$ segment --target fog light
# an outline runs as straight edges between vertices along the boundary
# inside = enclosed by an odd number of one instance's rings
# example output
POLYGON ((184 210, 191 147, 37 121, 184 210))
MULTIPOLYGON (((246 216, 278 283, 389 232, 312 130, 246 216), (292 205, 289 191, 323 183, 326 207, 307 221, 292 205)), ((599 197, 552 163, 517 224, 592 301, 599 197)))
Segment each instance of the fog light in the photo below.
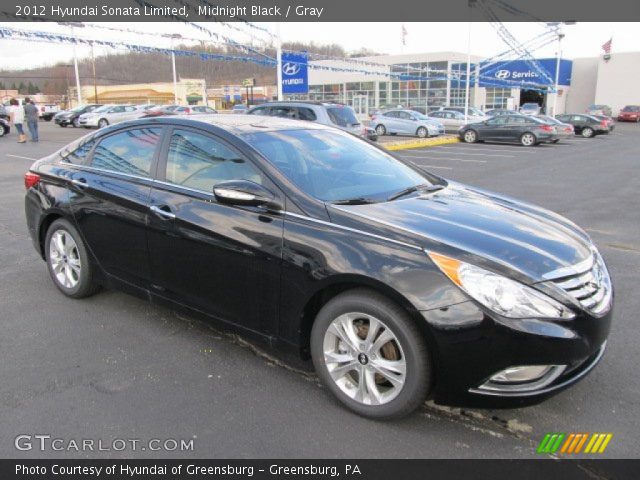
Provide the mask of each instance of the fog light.
POLYGON ((515 394, 525 392, 530 392, 543 389, 549 385, 561 375, 566 370, 566 365, 533 365, 531 366, 513 366, 502 370, 490 377, 490 379, 478 387, 470 390, 475 393, 498 394, 515 394))
POLYGON ((534 381, 542 377, 551 370, 552 366, 543 366, 518 366, 510 367, 493 375, 490 379, 491 382, 500 383, 518 383, 534 381))

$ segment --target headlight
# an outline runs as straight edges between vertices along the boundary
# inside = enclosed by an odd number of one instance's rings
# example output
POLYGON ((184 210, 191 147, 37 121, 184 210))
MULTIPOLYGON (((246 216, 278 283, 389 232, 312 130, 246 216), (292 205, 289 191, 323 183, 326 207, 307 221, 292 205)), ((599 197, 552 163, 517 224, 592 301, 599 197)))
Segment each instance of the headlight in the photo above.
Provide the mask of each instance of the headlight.
POLYGON ((546 295, 523 284, 473 265, 439 254, 428 252, 429 256, 444 274, 471 297, 487 308, 502 316, 510 318, 547 318, 568 320, 575 317, 574 313, 563 305, 546 295))

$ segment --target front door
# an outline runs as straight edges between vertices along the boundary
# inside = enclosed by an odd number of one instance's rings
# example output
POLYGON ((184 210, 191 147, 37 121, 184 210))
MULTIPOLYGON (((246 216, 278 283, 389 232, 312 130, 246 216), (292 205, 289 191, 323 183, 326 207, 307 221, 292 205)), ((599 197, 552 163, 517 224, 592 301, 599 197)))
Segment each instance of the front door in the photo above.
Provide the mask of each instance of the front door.
POLYGON ((148 237, 153 287, 158 295, 198 309, 221 319, 267 334, 275 332, 279 297, 283 228, 282 215, 268 211, 262 207, 241 207, 218 203, 213 194, 213 187, 222 181, 243 179, 259 183, 281 197, 275 186, 249 159, 221 139, 199 130, 184 128, 174 128, 164 150, 158 171, 159 178, 150 195, 150 217, 148 237))

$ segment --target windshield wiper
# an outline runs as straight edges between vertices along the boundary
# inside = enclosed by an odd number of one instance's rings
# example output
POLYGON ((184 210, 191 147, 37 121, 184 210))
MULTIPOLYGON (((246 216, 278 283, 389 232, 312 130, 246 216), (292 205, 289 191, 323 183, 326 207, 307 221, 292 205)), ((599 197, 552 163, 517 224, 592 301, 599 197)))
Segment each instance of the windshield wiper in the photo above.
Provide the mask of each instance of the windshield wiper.
POLYGON ((392 201, 414 192, 421 190, 428 192, 434 192, 445 188, 441 185, 421 184, 409 187, 408 187, 394 194, 387 199, 387 201, 392 201))
POLYGON ((360 197, 356 197, 358 198, 353 198, 349 199, 339 200, 332 202, 333 204, 338 205, 360 205, 376 203, 374 200, 366 198, 360 197))

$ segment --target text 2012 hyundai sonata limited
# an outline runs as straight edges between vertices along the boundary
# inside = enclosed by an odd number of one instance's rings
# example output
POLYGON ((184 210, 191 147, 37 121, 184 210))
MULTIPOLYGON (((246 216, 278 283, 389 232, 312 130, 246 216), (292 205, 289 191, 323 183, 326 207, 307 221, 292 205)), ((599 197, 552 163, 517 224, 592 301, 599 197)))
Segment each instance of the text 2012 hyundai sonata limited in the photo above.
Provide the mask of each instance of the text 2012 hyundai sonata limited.
POLYGON ((412 411, 429 397, 440 403, 507 406, 534 403, 582 379, 602 358, 611 322, 613 289, 604 261, 584 230, 550 211, 435 176, 343 131, 317 124, 266 117, 225 115, 217 116, 164 117, 127 122, 92 133, 34 164, 25 176, 27 224, 36 249, 45 260, 54 283, 66 296, 77 298, 93 294, 99 285, 113 286, 155 301, 193 310, 312 360, 321 381, 340 401, 358 414, 378 418, 398 417, 412 411))

